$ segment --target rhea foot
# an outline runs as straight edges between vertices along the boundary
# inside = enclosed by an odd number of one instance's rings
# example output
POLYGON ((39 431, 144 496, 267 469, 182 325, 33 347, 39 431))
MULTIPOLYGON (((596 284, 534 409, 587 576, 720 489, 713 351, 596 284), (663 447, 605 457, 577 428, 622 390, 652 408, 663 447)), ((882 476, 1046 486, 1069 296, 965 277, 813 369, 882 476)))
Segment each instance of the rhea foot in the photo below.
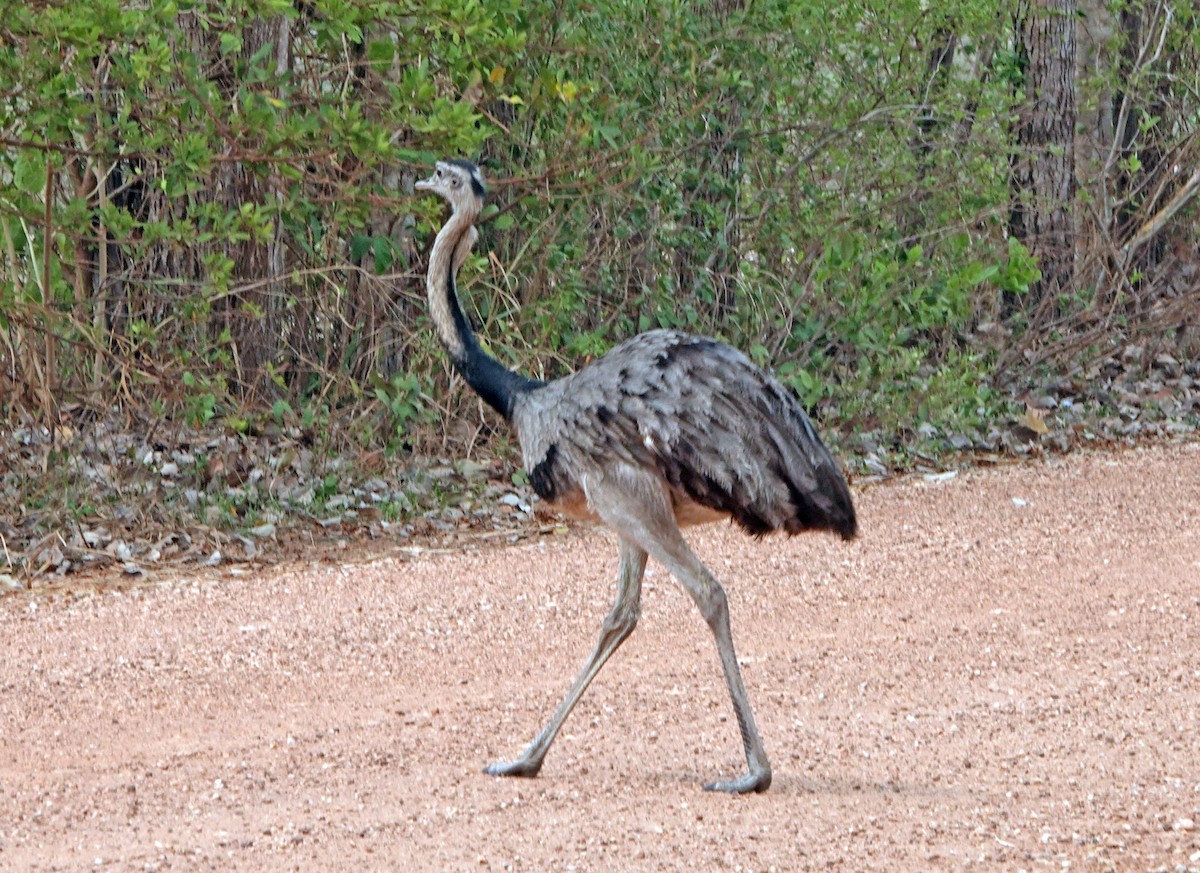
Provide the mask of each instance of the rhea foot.
POLYGON ((491 776, 518 777, 531 778, 537 775, 541 765, 541 761, 533 761, 523 758, 512 761, 492 763, 484 768, 484 772, 491 776))
POLYGON ((754 792, 759 793, 766 791, 771 784, 772 776, 770 769, 764 769, 750 772, 740 778, 726 781, 715 781, 705 786, 705 790, 737 794, 754 792))

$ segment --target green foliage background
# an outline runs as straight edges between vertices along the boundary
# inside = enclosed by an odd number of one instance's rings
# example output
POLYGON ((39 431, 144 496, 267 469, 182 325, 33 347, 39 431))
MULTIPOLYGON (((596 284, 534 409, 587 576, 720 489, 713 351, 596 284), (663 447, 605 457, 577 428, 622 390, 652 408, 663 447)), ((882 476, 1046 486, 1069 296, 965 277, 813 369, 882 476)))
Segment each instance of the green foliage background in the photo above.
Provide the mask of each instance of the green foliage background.
MULTIPOLYGON (((1183 2, 1136 33, 1116 25, 1134 3, 1078 12, 1096 26, 1095 63, 1080 72, 1081 122, 1110 115, 1116 91, 1142 111, 1134 144, 1105 162, 1102 136, 1080 163, 1097 169, 1079 192, 1079 263, 1099 265, 1044 319, 1001 301, 1023 298, 1040 274, 1026 247, 1008 235, 1013 118, 1022 93, 1009 4, 864 0, 860 2, 517 2, 513 0, 239 0, 223 2, 97 0, 88 4, 4 2, 0 30, 0 416, 52 423, 79 411, 242 430, 293 424, 333 440, 391 448, 427 443, 477 405, 452 383, 424 316, 422 261, 442 206, 410 193, 440 156, 465 156, 481 163, 494 188, 480 243, 460 282, 482 335, 503 361, 539 375, 556 376, 639 330, 665 325, 722 337, 778 371, 831 428, 900 436, 922 424, 970 428, 1007 401, 994 387, 1021 376, 1026 361, 1013 348, 1065 348, 1049 365, 1069 370, 1080 353, 1112 348, 1167 293, 1149 263, 1114 262, 1114 227, 1154 213, 1171 191, 1163 161, 1128 163, 1146 152, 1194 166, 1197 106, 1195 7, 1183 2), (1123 69, 1131 39, 1156 40, 1161 26, 1163 50, 1123 69), (948 66, 932 60, 951 34, 957 51, 948 66)), ((1185 208, 1161 236, 1164 250, 1188 235, 1185 208)))

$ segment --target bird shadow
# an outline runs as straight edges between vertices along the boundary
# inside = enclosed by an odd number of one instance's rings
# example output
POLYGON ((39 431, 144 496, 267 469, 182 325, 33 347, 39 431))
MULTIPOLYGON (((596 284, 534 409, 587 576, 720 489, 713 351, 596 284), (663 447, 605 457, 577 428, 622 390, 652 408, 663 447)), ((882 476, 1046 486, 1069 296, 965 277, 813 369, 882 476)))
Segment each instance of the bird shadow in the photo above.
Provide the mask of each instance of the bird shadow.
MULTIPOLYGON (((763 795, 795 797, 815 796, 850 797, 858 796, 911 797, 934 797, 958 792, 936 784, 890 780, 874 781, 855 779, 823 778, 775 772, 770 787, 763 795)), ((685 771, 660 771, 650 777, 664 786, 705 785, 717 778, 729 778, 729 773, 704 773, 685 771)))
POLYGON ((947 788, 935 784, 894 780, 877 781, 856 779, 822 778, 776 773, 770 790, 791 796, 810 796, 821 795, 846 797, 859 796, 905 796, 928 797, 946 794, 947 788))

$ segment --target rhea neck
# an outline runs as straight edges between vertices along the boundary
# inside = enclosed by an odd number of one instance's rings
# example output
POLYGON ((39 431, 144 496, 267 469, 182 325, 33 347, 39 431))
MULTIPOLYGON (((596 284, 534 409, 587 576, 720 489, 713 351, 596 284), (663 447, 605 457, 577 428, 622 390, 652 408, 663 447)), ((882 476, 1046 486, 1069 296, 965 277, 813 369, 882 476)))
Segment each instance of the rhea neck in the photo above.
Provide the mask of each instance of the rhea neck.
POLYGON ((427 290, 431 317, 440 340, 456 369, 479 396, 506 419, 511 419, 514 405, 518 396, 531 390, 540 384, 509 369, 490 356, 481 348, 459 303, 456 288, 456 273, 466 258, 478 235, 474 225, 479 210, 477 205, 452 204, 452 214, 437 235, 430 255, 427 278, 427 290))

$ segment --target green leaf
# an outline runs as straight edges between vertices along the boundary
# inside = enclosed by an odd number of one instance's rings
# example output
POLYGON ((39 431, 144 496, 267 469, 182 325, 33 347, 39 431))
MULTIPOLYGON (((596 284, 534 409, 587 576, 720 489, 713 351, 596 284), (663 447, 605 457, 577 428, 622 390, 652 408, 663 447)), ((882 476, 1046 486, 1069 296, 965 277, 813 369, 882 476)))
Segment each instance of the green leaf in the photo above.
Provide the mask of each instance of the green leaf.
POLYGON ((378 236, 373 239, 372 249, 374 257, 374 264, 376 273, 382 274, 388 272, 394 264, 393 247, 390 239, 382 236, 378 236))
POLYGON ((45 184, 46 172, 45 160, 39 155, 26 153, 19 156, 13 167, 13 181, 18 189, 29 194, 40 194, 45 184))
POLYGON ((968 280, 968 284, 972 287, 977 286, 987 281, 998 274, 1000 270, 999 265, 993 264, 985 266, 981 264, 976 264, 973 271, 968 280))
POLYGON ((285 418, 294 415, 294 411, 290 403, 286 400, 281 398, 275 401, 272 406, 272 414, 277 423, 282 423, 285 418))
POLYGON ((374 66, 384 67, 391 64, 396 54, 396 47, 390 39, 371 40, 368 45, 367 52, 368 59, 374 66))
POLYGON ((357 234, 351 237, 349 246, 350 258, 351 262, 357 264, 361 262, 367 252, 371 250, 373 243, 373 237, 361 234, 357 234))

